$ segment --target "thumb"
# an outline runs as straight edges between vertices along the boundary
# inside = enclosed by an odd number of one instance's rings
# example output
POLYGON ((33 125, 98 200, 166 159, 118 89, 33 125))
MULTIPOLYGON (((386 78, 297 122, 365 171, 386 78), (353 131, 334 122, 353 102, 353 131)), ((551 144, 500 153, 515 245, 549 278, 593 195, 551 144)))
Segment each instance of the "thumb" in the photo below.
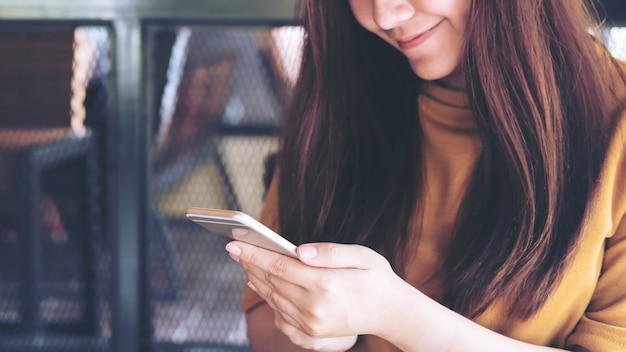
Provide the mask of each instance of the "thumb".
POLYGON ((317 267, 336 268, 367 269, 371 267, 373 263, 380 261, 381 259, 386 261, 382 256, 367 247, 359 245, 351 245, 332 243, 311 243, 302 245, 297 248, 297 254, 300 261, 308 265, 317 267))

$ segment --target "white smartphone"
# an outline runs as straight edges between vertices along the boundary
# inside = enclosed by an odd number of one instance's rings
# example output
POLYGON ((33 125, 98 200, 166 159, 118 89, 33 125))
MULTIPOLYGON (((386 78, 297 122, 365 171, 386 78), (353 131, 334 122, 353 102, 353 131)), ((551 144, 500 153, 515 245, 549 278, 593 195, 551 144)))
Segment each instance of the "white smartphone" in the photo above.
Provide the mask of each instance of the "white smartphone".
POLYGON ((231 210, 203 208, 195 208, 194 207, 186 209, 186 217, 205 228, 211 233, 228 239, 241 241, 296 258, 296 246, 292 243, 261 223, 251 216, 243 212, 231 210), (243 235, 233 234, 233 229, 244 229, 248 231, 243 235))

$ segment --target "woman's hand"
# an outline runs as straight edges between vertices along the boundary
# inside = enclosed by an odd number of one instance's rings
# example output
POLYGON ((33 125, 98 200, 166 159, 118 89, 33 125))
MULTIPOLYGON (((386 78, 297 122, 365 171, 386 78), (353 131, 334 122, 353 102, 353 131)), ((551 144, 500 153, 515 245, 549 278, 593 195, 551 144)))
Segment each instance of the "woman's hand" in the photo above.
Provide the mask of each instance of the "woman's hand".
POLYGON ((394 273, 389 264, 382 256, 363 246, 325 243, 306 244, 299 247, 297 252, 300 260, 295 259, 240 242, 232 242, 227 245, 227 249, 234 260, 238 261, 248 275, 249 285, 265 300, 274 313, 275 324, 292 342, 304 348, 322 351, 342 351, 350 348, 356 340, 356 335, 367 334, 376 335, 390 342, 404 351, 478 351, 482 352, 499 351, 557 351, 548 347, 533 345, 512 339, 485 328, 439 304, 405 282, 394 273))
POLYGON ((274 311, 276 326, 296 344, 304 348, 316 350, 332 350, 337 346, 338 350, 350 348, 359 334, 378 334, 388 325, 391 318, 384 316, 388 309, 383 309, 393 295, 396 286, 405 284, 392 270, 389 264, 382 256, 364 246, 326 243, 307 244, 298 247, 298 260, 240 242, 232 242, 227 245, 227 250, 246 272, 252 289, 260 295, 274 311))

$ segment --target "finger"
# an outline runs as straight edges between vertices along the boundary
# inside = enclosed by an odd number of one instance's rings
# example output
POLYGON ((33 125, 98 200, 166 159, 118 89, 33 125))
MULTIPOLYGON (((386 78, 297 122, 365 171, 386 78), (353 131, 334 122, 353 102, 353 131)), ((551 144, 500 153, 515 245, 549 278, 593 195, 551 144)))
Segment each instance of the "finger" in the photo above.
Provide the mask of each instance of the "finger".
POLYGON ((310 243, 301 245, 297 249, 297 253, 300 260, 310 266, 332 268, 367 269, 371 268, 375 264, 379 264, 386 261, 383 257, 374 251, 364 246, 358 245, 351 245, 332 243, 310 243))
POLYGON ((291 342, 307 350, 319 351, 324 350, 324 346, 326 345, 327 337, 322 338, 311 336, 304 331, 300 326, 290 323, 289 320, 282 316, 279 312, 275 312, 275 326, 289 338, 291 342))
POLYGON ((303 329, 300 323, 295 319, 289 315, 284 313, 279 310, 274 310, 274 323, 276 327, 287 334, 287 332, 293 329, 297 330, 303 333, 303 329))
POLYGON ((323 341, 313 338, 307 335, 301 331, 297 328, 288 324, 281 324, 277 322, 276 325, 279 330, 288 337, 291 342, 296 345, 306 350, 316 351, 320 350, 320 346, 323 341))
MULTIPOLYGON (((251 264, 246 264, 242 261, 244 269, 249 281, 248 285, 275 310, 280 310, 293 317, 303 315, 299 307, 304 306, 306 303, 311 301, 311 294, 306 287, 304 287, 297 283, 293 283, 271 273, 264 269, 251 264)), ((310 269, 310 267, 300 264, 305 268, 310 269)))
POLYGON ((282 331, 290 340, 293 343, 307 350, 320 351, 333 351, 350 349, 355 343, 357 339, 357 335, 347 336, 336 336, 322 337, 324 338, 310 336, 300 328, 292 325, 285 321, 281 321, 279 316, 277 317, 275 323, 278 329, 282 331))
POLYGON ((262 297, 264 297, 265 301, 274 313, 274 322, 277 327, 282 330, 286 328, 294 327, 304 332, 305 330, 301 321, 303 316, 299 308, 289 300, 274 292, 270 293, 269 295, 256 287, 251 281, 247 284, 262 297))
POLYGON ((253 273, 260 279, 266 278, 269 284, 275 277, 302 287, 306 287, 308 278, 314 274, 311 271, 311 267, 294 258, 239 241, 233 241, 227 244, 226 249, 234 260, 238 262, 246 272, 253 273))
MULTIPOLYGON (((248 279, 250 280, 250 284, 259 295, 263 299, 276 311, 280 311, 287 316, 294 318, 303 316, 302 312, 298 306, 303 303, 303 297, 307 297, 306 291, 300 287, 287 282, 283 282, 279 279, 274 279, 278 281, 268 285, 265 277, 259 279, 255 274, 248 274, 248 279)), ((295 320, 291 320, 292 324, 295 320)))

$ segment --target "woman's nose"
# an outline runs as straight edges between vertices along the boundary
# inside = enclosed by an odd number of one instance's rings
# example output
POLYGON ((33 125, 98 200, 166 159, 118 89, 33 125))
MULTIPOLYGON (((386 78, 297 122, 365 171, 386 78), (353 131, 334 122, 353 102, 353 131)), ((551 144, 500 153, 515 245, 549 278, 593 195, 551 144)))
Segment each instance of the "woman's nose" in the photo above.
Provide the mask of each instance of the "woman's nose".
POLYGON ((407 0, 374 0, 374 20, 379 27, 384 30, 392 29, 400 23, 411 18, 416 13, 413 4, 407 0))

